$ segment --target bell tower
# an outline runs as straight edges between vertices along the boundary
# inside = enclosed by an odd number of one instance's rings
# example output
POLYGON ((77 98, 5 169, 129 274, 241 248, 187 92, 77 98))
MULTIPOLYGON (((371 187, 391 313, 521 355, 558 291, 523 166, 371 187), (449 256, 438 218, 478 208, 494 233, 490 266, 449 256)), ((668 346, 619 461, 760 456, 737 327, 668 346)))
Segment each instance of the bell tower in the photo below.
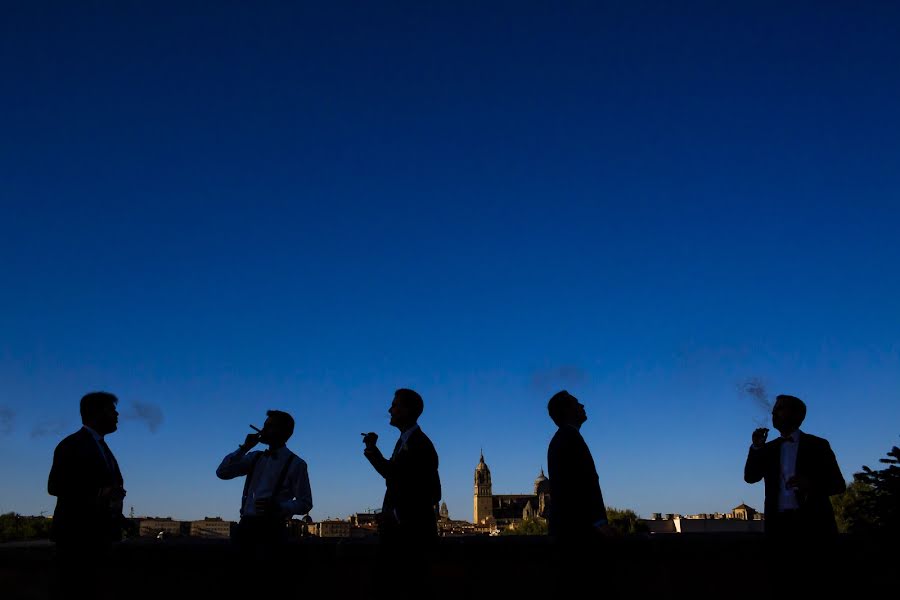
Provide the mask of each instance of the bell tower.
POLYGON ((492 518, 492 488, 490 471, 484 460, 482 451, 479 462, 475 470, 474 483, 474 524, 483 524, 492 518))

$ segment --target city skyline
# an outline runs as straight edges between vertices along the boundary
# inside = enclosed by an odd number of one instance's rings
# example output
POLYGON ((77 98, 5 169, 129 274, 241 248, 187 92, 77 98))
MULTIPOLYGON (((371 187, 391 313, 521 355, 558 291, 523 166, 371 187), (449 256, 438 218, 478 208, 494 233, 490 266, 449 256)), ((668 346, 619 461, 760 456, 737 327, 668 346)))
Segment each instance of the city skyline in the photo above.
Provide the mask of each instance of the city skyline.
POLYGON ((363 456, 360 432, 375 431, 387 453, 398 439, 387 413, 395 388, 415 388, 426 402, 420 424, 437 448, 445 500, 453 517, 470 515, 473 470, 483 448, 498 495, 529 490, 555 430, 545 407, 552 393, 566 388, 587 406, 583 433, 596 462, 605 502, 647 516, 655 512, 716 513, 743 503, 762 508, 763 488, 742 481, 752 430, 770 422, 768 409, 776 394, 796 394, 810 408, 802 430, 829 439, 845 479, 883 457, 900 435, 900 172, 900 69, 899 4, 660 2, 480 5, 403 2, 212 6, 189 2, 85 7, 67 2, 12 2, 0 20, 0 132, 0 452, 3 456, 0 511, 35 515, 54 511, 46 486, 54 445, 79 427, 78 400, 89 391, 106 390, 119 396, 120 430, 107 438, 125 476, 126 510, 185 519, 237 516, 243 481, 218 481, 215 468, 273 408, 293 414, 297 429, 287 445, 308 463, 315 519, 380 507, 385 485, 363 456))

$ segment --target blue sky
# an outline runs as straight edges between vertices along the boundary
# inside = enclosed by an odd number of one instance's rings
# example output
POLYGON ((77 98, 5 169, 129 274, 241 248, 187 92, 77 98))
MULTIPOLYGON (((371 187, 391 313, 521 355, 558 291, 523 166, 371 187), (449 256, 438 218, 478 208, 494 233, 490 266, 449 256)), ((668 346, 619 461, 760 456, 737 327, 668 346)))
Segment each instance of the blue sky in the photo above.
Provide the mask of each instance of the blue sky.
POLYGON ((413 387, 427 402, 421 424, 439 450, 445 499, 453 517, 471 519, 473 471, 483 447, 497 494, 530 491, 554 429, 544 409, 551 393, 566 387, 586 404, 589 418, 582 431, 594 454, 607 503, 641 512, 724 512, 743 501, 761 509, 763 490, 741 480, 750 433, 767 414, 740 386, 757 377, 770 395, 791 392, 810 405, 805 430, 830 439, 846 478, 887 451, 900 433, 900 112, 900 8, 890 3, 568 3, 231 3, 53 3, 4 1, 0 21, 0 372, 0 511, 53 511, 45 486, 55 443, 77 428, 80 395, 100 388, 118 394, 123 416, 148 408, 162 420, 124 419, 109 441, 122 466, 135 514, 237 517, 241 483, 217 481, 214 469, 270 407, 290 411, 299 421, 290 446, 308 461, 317 520, 380 506, 384 484, 363 457, 359 432, 375 430, 388 451, 396 438, 386 415, 394 388, 413 387))

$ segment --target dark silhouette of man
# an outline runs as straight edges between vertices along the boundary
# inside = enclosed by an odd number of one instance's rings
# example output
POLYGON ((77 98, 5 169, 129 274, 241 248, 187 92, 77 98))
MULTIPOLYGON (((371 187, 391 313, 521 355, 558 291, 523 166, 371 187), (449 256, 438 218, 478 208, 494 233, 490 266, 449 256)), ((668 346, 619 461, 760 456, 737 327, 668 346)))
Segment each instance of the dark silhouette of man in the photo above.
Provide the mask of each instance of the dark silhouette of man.
POLYGON ((558 428, 548 447, 548 470, 551 494, 549 517, 549 533, 564 542, 578 542, 612 536, 613 532, 608 523, 605 506, 594 461, 590 451, 580 432, 581 425, 587 420, 585 407, 573 396, 564 390, 555 394, 548 402, 549 415, 558 428))
POLYGON ((752 435, 752 444, 745 464, 744 479, 749 484, 765 479, 765 530, 769 535, 794 537, 836 534, 837 529, 829 496, 844 492, 846 485, 833 452, 827 440, 803 432, 799 429, 806 415, 806 404, 798 398, 788 395, 778 395, 772 411, 772 423, 781 435, 778 439, 766 443, 768 428, 757 428, 752 435))
POLYGON ((313 507, 307 463, 286 447, 286 443, 293 434, 295 423, 290 414, 276 410, 269 410, 263 428, 257 433, 248 434, 238 449, 224 457, 216 472, 220 479, 227 480, 242 476, 246 477, 241 503, 240 518, 235 537, 238 548, 246 558, 271 558, 287 540, 287 523, 293 515, 307 514, 313 507), (251 451, 259 442, 268 445, 266 452, 251 451))
POLYGON ((59 569, 55 595, 64 596, 63 590, 70 590, 72 596, 83 593, 81 589, 88 581, 94 586, 93 575, 109 567, 111 544, 121 540, 121 534, 127 523, 122 513, 123 501, 126 493, 118 464, 104 437, 117 430, 118 414, 116 407, 118 400, 115 395, 105 392, 93 392, 81 397, 80 410, 83 427, 60 442, 55 449, 48 481, 48 493, 57 497, 52 526, 52 536, 55 542, 59 569))
POLYGON ((424 405, 421 395, 410 389, 397 389, 389 410, 390 424, 402 432, 389 459, 385 458, 376 445, 378 437, 374 432, 363 434, 364 455, 387 483, 379 526, 379 532, 383 542, 389 543, 397 542, 418 544, 431 542, 437 539, 436 507, 441 497, 441 487, 438 470, 438 456, 432 443, 416 422, 423 411, 424 405))

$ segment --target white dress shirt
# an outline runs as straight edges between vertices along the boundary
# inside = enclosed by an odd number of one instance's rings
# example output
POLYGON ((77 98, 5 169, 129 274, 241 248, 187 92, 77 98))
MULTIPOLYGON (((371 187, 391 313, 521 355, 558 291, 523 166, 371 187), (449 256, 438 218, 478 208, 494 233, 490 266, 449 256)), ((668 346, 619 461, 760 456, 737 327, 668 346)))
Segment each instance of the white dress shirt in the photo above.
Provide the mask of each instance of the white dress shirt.
POLYGON ((413 426, 406 430, 401 433, 399 440, 399 444, 396 446, 395 451, 390 458, 394 458, 399 451, 406 450, 409 437, 416 431, 420 429, 418 424, 414 424, 413 426))
POLYGON ((112 471, 114 467, 110 462, 110 458, 107 453, 103 448, 100 442, 104 439, 104 436, 100 434, 95 430, 87 425, 83 425, 83 429, 87 430, 91 434, 97 445, 98 450, 103 458, 109 470, 112 471))
POLYGON ((798 429, 791 434, 781 443, 780 452, 781 477, 778 500, 778 510, 781 511, 799 509, 799 504, 796 495, 795 490, 787 486, 787 481, 791 479, 796 473, 796 466, 797 454, 800 436, 800 430, 798 429))
POLYGON ((245 476, 253 470, 242 509, 242 516, 256 516, 255 500, 272 498, 285 519, 295 515, 301 515, 309 513, 313 506, 307 468, 307 464, 285 446, 274 451, 269 455, 261 451, 245 452, 240 449, 227 455, 217 469, 216 473, 219 478, 227 480, 240 476, 245 476), (293 459, 284 478, 280 490, 273 490, 286 462, 293 459))

